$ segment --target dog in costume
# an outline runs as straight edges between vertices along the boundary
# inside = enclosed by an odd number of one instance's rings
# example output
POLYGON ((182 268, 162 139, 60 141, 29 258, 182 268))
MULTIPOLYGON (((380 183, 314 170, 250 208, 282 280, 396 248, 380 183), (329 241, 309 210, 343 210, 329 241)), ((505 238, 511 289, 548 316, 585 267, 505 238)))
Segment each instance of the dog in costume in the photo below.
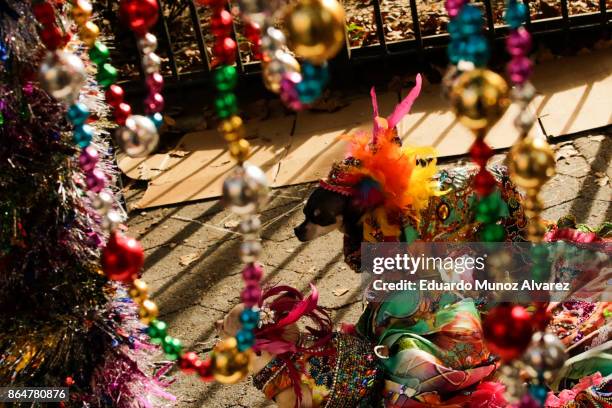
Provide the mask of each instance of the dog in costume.
MULTIPOLYGON (((251 367, 254 385, 281 408, 337 408, 414 407, 469 408, 477 406, 504 408, 503 389, 499 384, 484 381, 496 369, 485 348, 479 316, 471 300, 453 302, 449 299, 438 300, 437 312, 431 313, 429 307, 423 307, 425 299, 416 300, 395 299, 363 316, 358 326, 344 325, 342 330, 334 331, 327 311, 318 305, 318 291, 311 285, 311 294, 305 298, 297 289, 286 286, 278 286, 264 291, 258 305, 261 312, 261 322, 255 332, 254 357, 251 367)), ((244 307, 240 303, 218 325, 219 330, 226 336, 233 336, 240 328, 239 316, 244 307)))
MULTIPOLYGON (((421 90, 421 75, 416 76, 416 85, 388 118, 379 117, 375 91, 371 91, 374 116, 372 133, 363 132, 346 138, 350 141, 348 155, 344 160, 334 164, 327 179, 320 181, 320 185, 310 196, 304 208, 305 221, 294 230, 299 241, 308 241, 338 228, 343 231, 345 261, 357 272, 360 268, 360 247, 362 242, 378 242, 389 241, 412 242, 416 240, 453 242, 462 241, 478 241, 481 223, 475 219, 474 205, 477 201, 477 186, 475 182, 475 170, 466 167, 437 172, 434 148, 427 147, 403 147, 395 126, 409 111, 421 90)), ((505 228, 507 240, 522 240, 522 234, 526 221, 520 202, 520 196, 503 167, 490 168, 498 184, 497 194, 501 195, 501 204, 495 210, 505 228)))

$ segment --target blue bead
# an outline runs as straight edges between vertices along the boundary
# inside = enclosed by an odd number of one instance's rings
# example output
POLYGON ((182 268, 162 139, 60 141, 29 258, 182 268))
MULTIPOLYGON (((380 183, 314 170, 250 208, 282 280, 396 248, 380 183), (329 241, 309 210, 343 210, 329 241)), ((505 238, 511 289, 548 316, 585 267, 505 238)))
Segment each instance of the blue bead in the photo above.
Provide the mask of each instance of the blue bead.
POLYGON ((448 31, 451 38, 452 39, 458 39, 463 38, 460 25, 462 24, 456 19, 452 19, 448 24, 448 31))
POLYGON ((93 130, 89 125, 83 124, 75 127, 73 135, 73 139, 75 144, 82 148, 89 146, 93 137, 93 130))
POLYGON ((458 64, 464 54, 465 42, 457 40, 458 41, 451 41, 447 49, 447 52, 450 62, 454 65, 458 64))
POLYGON ((76 103, 71 105, 67 113, 67 117, 69 121, 76 125, 81 125, 85 123, 90 114, 89 110, 85 104, 81 103, 76 103))
POLYGON ((254 345, 255 337, 253 331, 244 329, 241 329, 236 335, 238 350, 242 352, 252 347, 253 343, 254 345))
POLYGON ((240 319, 243 329, 254 330, 258 326, 259 320, 259 312, 255 310, 251 309, 246 309, 241 312, 240 319))
POLYGON ((548 391, 546 386, 540 385, 530 385, 529 388, 529 392, 532 397, 538 402, 543 405, 547 397, 548 391))
POLYGON ((0 43, 0 61, 5 62, 8 60, 9 56, 8 49, 5 43, 1 42, 0 43))
POLYGON ((513 29, 518 29, 527 19, 528 14, 528 10, 527 6, 523 3, 518 3, 514 1, 509 2, 505 13, 504 18, 509 27, 513 29))
POLYGON ((478 7, 468 4, 461 9, 461 11, 457 17, 459 28, 460 34, 466 36, 473 35, 481 32, 483 23, 483 18, 482 13, 478 7))
POLYGON ((470 36, 465 43, 464 53, 466 59, 471 61, 478 67, 486 66, 489 58, 489 54, 488 43, 486 39, 481 36, 470 36))
POLYGON ((150 116, 150 118, 157 128, 159 129, 163 123, 163 116, 161 113, 157 112, 150 116))

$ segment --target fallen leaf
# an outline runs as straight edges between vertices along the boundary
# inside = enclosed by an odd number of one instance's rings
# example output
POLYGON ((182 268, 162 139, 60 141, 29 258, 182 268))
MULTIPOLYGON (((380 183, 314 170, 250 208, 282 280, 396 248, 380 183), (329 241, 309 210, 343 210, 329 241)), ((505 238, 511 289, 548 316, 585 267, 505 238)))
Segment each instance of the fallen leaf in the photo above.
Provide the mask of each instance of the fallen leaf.
POLYGON ((179 258, 179 265, 184 266, 188 266, 198 258, 198 254, 196 253, 190 253, 179 258))
POLYGON ((350 290, 346 288, 338 288, 332 291, 332 293, 336 296, 341 296, 345 294, 350 290))

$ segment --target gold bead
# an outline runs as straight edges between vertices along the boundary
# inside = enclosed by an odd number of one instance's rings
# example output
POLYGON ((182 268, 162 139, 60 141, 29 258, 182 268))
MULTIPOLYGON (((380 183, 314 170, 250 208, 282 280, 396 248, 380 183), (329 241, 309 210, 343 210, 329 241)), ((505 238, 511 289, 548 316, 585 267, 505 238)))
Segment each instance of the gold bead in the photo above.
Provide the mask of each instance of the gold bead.
POLYGON ((535 189, 537 192, 555 173, 555 159, 553 151, 543 137, 538 137, 528 136, 514 145, 509 154, 509 170, 512 181, 517 185, 527 190, 535 189))
POLYGON ((484 130, 493 126, 501 117, 509 105, 510 101, 508 97, 508 87, 506 81, 499 75, 493 71, 482 69, 476 69, 465 72, 458 77, 451 90, 450 98, 453 109, 459 121, 469 128, 474 131, 484 130))
POLYGON ((279 93, 281 89, 281 83, 284 73, 300 72, 301 68, 299 62, 290 54, 286 52, 277 52, 272 59, 262 62, 262 75, 264 84, 267 89, 275 93, 279 93))
POLYGON ((290 47, 297 55, 317 65, 322 63, 336 55, 345 43, 345 13, 341 4, 336 0, 299 0, 289 7, 285 15, 285 26, 290 47))
POLYGON ((140 318, 143 323, 148 324, 153 320, 157 318, 159 311, 157 305, 152 301, 147 299, 142 302, 140 310, 140 318))
POLYGON ((245 130, 243 124, 243 122, 240 116, 234 115, 228 119, 224 120, 220 123, 218 127, 218 131, 223 134, 226 141, 231 142, 237 141, 243 138, 245 134, 245 130))
POLYGON ((90 20, 84 24, 79 32, 79 37, 88 47, 92 47, 96 40, 99 35, 100 30, 98 26, 92 22, 90 20))
POLYGON ((93 9, 92 5, 89 1, 85 0, 77 0, 72 10, 72 15, 73 19, 77 25, 82 26, 86 23, 89 18, 91 17, 93 9))
POLYGON ((243 352, 238 351, 236 338, 232 337, 220 341, 215 347, 211 355, 212 363, 212 369, 214 377, 218 382, 225 384, 232 384, 240 381, 248 375, 252 354, 250 350, 243 352))
POLYGON ((246 161, 249 156, 250 152, 250 145, 248 141, 244 139, 239 140, 234 142, 229 143, 229 150, 232 157, 240 163, 246 161))
POLYGON ((130 289, 129 294, 136 302, 141 303, 145 301, 148 297, 148 288, 146 282, 140 279, 136 279, 132 282, 132 286, 130 289))

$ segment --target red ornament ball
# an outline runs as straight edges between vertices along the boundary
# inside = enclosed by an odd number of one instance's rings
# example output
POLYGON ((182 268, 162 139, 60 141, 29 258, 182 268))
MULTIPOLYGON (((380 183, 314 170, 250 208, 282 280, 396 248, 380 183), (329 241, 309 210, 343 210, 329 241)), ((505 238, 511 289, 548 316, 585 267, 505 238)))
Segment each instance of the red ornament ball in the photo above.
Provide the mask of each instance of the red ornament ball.
POLYGON ((125 282, 131 282, 137 277, 144 264, 144 252, 142 246, 136 239, 129 237, 115 231, 112 233, 106 246, 102 252, 101 261, 102 268, 104 272, 109 279, 125 282))
POLYGON ((480 171, 475 175, 473 182, 473 186, 476 192, 482 197, 489 195, 493 190, 496 185, 496 181, 489 171, 487 171, 485 167, 481 167, 480 171))
POLYGON ((213 48, 213 52, 214 54, 222 64, 231 65, 235 62, 236 58, 236 52, 237 48, 236 43, 232 38, 226 37, 216 42, 213 48))
POLYGON ((117 108, 124 100, 124 90, 120 86, 112 84, 106 91, 105 96, 106 101, 111 107, 117 108))
POLYGON ((214 381, 214 378, 212 366, 212 361, 210 357, 205 360, 200 360, 201 364, 198 365, 197 370, 200 377, 202 381, 209 382, 214 381))
POLYGON ((126 120, 130 116, 132 112, 131 107, 129 104, 121 102, 117 107, 114 112, 115 122, 121 126, 125 125, 126 120))
POLYGON ((509 361, 518 357, 525 351, 531 340, 534 331, 530 315, 525 308, 519 305, 507 304, 501 304, 490 311, 483 322, 483 330, 487 346, 490 351, 500 357, 505 361, 509 361))
POLYGON ((61 30, 55 25, 50 25, 43 28, 40 32, 40 38, 44 45, 50 50, 55 50, 62 47, 65 43, 65 37, 61 30))
POLYGON ((33 13, 35 17, 41 24, 46 25, 51 25, 55 24, 55 11, 53 7, 50 3, 46 2, 37 3, 32 6, 33 13))
POLYGON ((201 365, 200 360, 198 356, 195 352, 187 352, 181 356, 179 362, 179 366, 182 371, 187 374, 191 374, 196 372, 196 369, 201 365))
POLYGON ((158 12, 159 12, 157 0, 122 0, 120 4, 120 14, 125 23, 138 35, 142 36, 147 33, 152 26, 156 23, 159 16, 158 12))
POLYGON ((222 9, 214 13, 211 19, 211 32, 217 37, 223 37, 231 35, 232 25, 232 16, 230 12, 224 9, 222 9))
POLYGON ((483 138, 478 138, 470 148, 470 155, 473 161, 477 164, 482 167, 486 165, 489 158, 493 155, 493 150, 481 139, 483 138))

